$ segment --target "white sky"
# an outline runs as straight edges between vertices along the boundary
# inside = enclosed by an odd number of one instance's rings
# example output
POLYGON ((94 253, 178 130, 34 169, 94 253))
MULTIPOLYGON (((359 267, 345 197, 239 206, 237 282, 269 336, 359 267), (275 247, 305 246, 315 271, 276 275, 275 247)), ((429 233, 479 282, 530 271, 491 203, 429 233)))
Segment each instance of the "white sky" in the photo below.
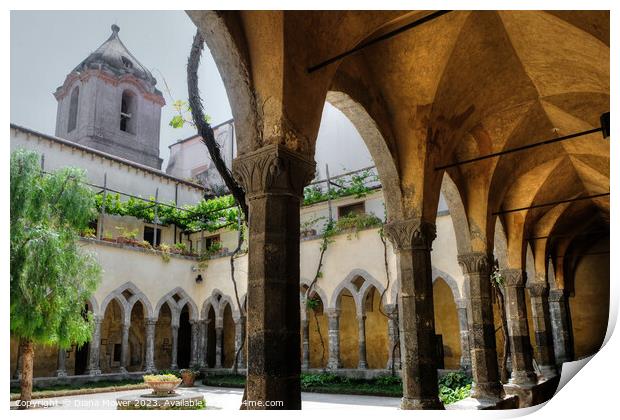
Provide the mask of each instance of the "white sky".
MULTIPOLYGON (((175 113, 170 105, 172 101, 165 88, 164 78, 174 99, 187 99, 186 62, 195 27, 184 11, 11 11, 11 35, 10 70, 11 74, 10 117, 11 122, 51 135, 55 133, 56 101, 52 94, 70 71, 108 38, 111 32, 110 26, 114 23, 120 27, 119 37, 136 58, 154 74, 168 104, 162 109, 160 145, 160 156, 166 160, 161 168, 165 169, 169 153, 168 146, 178 140, 194 134, 192 128, 174 129, 167 124, 175 113)), ((325 163, 329 164, 331 174, 335 175, 343 171, 356 169, 372 164, 369 154, 359 135, 347 118, 328 104, 324 110, 315 158, 319 169, 324 176, 325 163)), ((225 89, 210 53, 206 50, 201 63, 200 86, 206 113, 210 115, 214 125, 232 117, 225 89)))

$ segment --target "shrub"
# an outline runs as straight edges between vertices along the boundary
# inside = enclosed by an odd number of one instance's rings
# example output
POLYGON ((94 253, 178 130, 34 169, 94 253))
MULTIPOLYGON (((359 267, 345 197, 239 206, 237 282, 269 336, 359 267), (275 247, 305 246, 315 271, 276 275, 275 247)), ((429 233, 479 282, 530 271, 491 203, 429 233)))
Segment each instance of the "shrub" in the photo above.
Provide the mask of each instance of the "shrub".
POLYGON ((176 375, 172 374, 161 374, 157 375, 144 375, 143 378, 145 382, 175 382, 179 379, 176 375))
POLYGON ((400 377, 396 376, 382 376, 375 379, 376 383, 376 384, 381 386, 385 386, 402 385, 402 380, 400 377))
POLYGON ((158 371, 158 375, 173 375, 177 377, 177 378, 181 378, 180 372, 178 370, 168 369, 163 369, 158 371))

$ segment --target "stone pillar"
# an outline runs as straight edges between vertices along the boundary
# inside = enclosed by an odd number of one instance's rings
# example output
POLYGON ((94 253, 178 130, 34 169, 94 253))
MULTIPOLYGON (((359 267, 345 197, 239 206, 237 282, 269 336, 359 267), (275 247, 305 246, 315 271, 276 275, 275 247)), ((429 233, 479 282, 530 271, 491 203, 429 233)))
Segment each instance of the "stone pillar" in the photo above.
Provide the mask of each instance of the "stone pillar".
POLYGON ((198 320, 190 320, 191 330, 191 341, 190 367, 193 368, 197 367, 199 365, 198 361, 199 343, 200 337, 199 339, 200 332, 199 328, 200 324, 198 320))
POLYGON ((87 371, 87 375, 101 375, 100 364, 100 353, 101 331, 101 327, 103 322, 103 318, 96 316, 94 320, 94 330, 90 341, 89 348, 89 367, 87 371))
POLYGON ((504 281, 506 316, 507 320, 512 363, 512 371, 509 383, 514 385, 525 386, 529 386, 536 383, 536 375, 533 368, 532 353, 530 341, 525 298, 525 275, 522 269, 504 269, 502 273, 504 281))
POLYGON ((175 370, 173 369, 178 369, 177 359, 178 347, 178 332, 179 326, 177 325, 171 325, 172 338, 171 349, 171 362, 170 369, 175 370))
POLYGON ((300 270, 300 205, 304 187, 315 174, 315 162, 278 144, 271 144, 236 158, 233 163, 233 174, 245 190, 249 213, 248 287, 247 298, 247 330, 248 350, 247 399, 252 401, 283 400, 282 409, 301 409, 300 299, 299 292, 300 270))
POLYGON ((461 353, 460 364, 460 368, 464 371, 471 371, 472 367, 469 341, 470 339, 467 312, 467 299, 459 299, 457 302, 457 313, 459 324, 461 353))
POLYGON ((367 369, 366 348, 366 344, 365 325, 366 315, 358 315, 358 354, 359 352, 358 361, 358 369, 367 369))
POLYGON ((388 324, 388 361, 385 369, 391 370, 393 369, 397 371, 401 369, 399 337, 398 312, 397 304, 385 304, 385 310, 388 317, 387 326, 388 324))
MULTIPOLYGON (((491 270, 490 257, 481 251, 458 255, 458 262, 463 272, 465 281, 464 285, 469 348, 473 381, 471 397, 479 399, 497 401, 503 397, 503 389, 500 380, 497 356, 492 300, 492 288, 490 276, 491 270)), ((460 321, 463 316, 459 314, 460 321)))
POLYGON ((59 377, 65 377, 67 376, 66 365, 66 349, 60 348, 58 350, 57 367, 56 376, 59 377))
POLYGON ((154 349, 155 335, 156 319, 145 319, 145 359, 144 370, 148 373, 152 373, 156 371, 154 360, 154 349))
POLYGON ((438 396, 437 356, 434 317, 431 252, 431 245, 436 235, 435 225, 420 219, 408 219, 410 220, 390 222, 384 226, 384 232, 394 247, 398 257, 398 277, 400 281, 400 289, 398 306, 400 323, 400 341, 402 360, 403 396, 400 409, 443 409, 438 396))
POLYGON ((202 321, 202 348, 201 357, 202 365, 206 368, 208 368, 208 360, 207 356, 208 348, 208 326, 209 322, 207 318, 202 321))
POLYGON ((570 313, 568 303, 568 298, 564 289, 552 289, 549 293, 549 301, 550 319, 552 330, 554 347, 554 351, 556 364, 560 366, 565 362, 572 361, 574 357, 571 337, 570 318, 570 313))
POLYGON ((224 342, 223 337, 223 325, 216 325, 215 334, 216 341, 215 348, 216 355, 215 356, 215 363, 214 368, 223 368, 223 346, 224 342))
POLYGON ((301 321, 302 331, 301 330, 302 338, 302 362, 301 366, 302 370, 307 370, 310 366, 310 352, 309 329, 309 320, 305 319, 301 321))
POLYGON ((533 323, 535 335, 535 340, 534 357, 540 369, 542 377, 548 379, 558 374, 557 370, 555 366, 555 361, 553 349, 553 341, 549 310, 548 296, 549 294, 548 284, 540 282, 535 282, 529 286, 533 323))
POLYGON ((127 369, 129 358, 129 335, 130 323, 124 323, 122 326, 121 352, 121 356, 119 372, 123 373, 127 373, 126 367, 127 369))
POLYGON ((340 340, 339 321, 340 309, 327 309, 328 323, 328 358, 327 369, 332 370, 338 369, 342 367, 340 356, 340 340))
POLYGON ((245 317, 241 315, 235 324, 235 355, 239 352, 236 364, 237 362, 237 369, 242 369, 246 367, 245 358, 245 349, 247 348, 244 337, 245 333, 245 317), (242 344, 243 344, 243 348, 241 349, 242 344))

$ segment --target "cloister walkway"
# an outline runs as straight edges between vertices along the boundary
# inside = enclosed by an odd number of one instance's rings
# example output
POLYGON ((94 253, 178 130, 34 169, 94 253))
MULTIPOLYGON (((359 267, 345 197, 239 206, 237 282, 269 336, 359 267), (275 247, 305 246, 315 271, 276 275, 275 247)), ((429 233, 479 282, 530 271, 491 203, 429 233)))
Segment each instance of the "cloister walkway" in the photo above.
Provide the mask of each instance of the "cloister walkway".
MULTIPOLYGON (((333 394, 311 393, 303 392, 302 397, 303 409, 365 409, 387 409, 393 411, 399 407, 401 398, 333 394)), ((114 409, 116 397, 144 392, 144 390, 128 390, 130 391, 109 392, 93 394, 54 398, 48 398, 36 400, 41 406, 48 406, 40 409, 102 409, 107 410, 114 409)), ((215 409, 238 410, 243 393, 243 389, 224 388, 205 386, 201 385, 191 389, 204 394, 208 409, 215 409)))

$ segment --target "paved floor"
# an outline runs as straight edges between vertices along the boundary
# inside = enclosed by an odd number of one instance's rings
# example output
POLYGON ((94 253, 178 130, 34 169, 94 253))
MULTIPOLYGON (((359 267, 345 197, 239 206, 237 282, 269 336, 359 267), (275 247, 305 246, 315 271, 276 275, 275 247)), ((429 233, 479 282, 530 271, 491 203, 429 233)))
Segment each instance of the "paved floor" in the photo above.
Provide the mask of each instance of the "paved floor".
MULTIPOLYGON (((331 394, 307 393, 302 393, 302 409, 349 409, 353 407, 360 409, 380 409, 397 410, 401 398, 331 394)), ((116 397, 121 396, 145 394, 145 390, 111 392, 67 397, 40 399, 35 401, 39 409, 116 409, 116 397)), ((221 409, 238 410, 243 393, 242 389, 221 388, 205 386, 199 386, 191 389, 203 393, 209 409, 221 409)))

